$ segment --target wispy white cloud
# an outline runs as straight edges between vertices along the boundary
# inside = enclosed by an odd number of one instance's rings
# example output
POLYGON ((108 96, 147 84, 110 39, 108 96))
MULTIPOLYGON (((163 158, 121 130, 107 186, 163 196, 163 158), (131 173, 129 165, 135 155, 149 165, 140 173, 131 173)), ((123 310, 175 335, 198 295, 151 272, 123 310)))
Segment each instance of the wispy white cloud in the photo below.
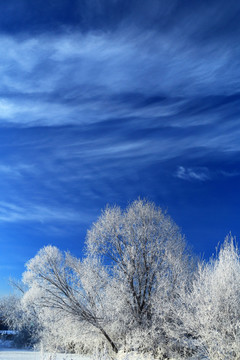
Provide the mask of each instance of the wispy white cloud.
MULTIPOLYGON (((0 164, 0 172, 5 180, 9 176, 22 177, 17 184, 24 194, 22 198, 30 196, 36 200, 30 204, 31 212, 17 204, 15 209, 10 207, 11 203, 10 197, 7 207, 2 206, 0 213, 2 220, 21 221, 25 218, 32 219, 61 219, 62 214, 55 205, 45 210, 41 207, 50 190, 56 193, 56 197, 61 196, 73 200, 72 186, 80 182, 82 190, 79 194, 84 197, 84 193, 93 197, 97 192, 97 179, 110 178, 115 180, 119 173, 112 170, 118 167, 122 176, 133 176, 135 166, 139 169, 178 158, 180 162, 183 157, 196 158, 206 156, 209 151, 216 152, 240 151, 240 128, 233 124, 238 115, 232 114, 229 105, 221 106, 221 110, 213 108, 211 112, 204 112, 204 103, 209 96, 228 95, 240 89, 240 84, 238 80, 239 58, 235 56, 240 47, 236 45, 235 54, 228 49, 232 45, 226 44, 222 47, 202 42, 194 44, 187 31, 186 36, 180 36, 175 28, 164 32, 151 31, 147 30, 138 34, 127 27, 124 31, 120 26, 119 31, 111 32, 80 33, 74 32, 23 37, 0 35, 0 45, 4 50, 0 60, 0 126, 10 125, 16 128, 46 127, 51 128, 52 133, 44 129, 44 136, 24 139, 18 137, 17 144, 22 146, 16 147, 12 162, 0 164), (18 152, 29 168, 19 167, 16 159, 18 152), (75 125, 74 131, 59 128, 64 125, 75 125), (31 173, 33 186, 28 189, 27 176, 31 173), (196 112, 196 98, 201 105, 200 110, 196 112), (228 122, 221 119, 226 118, 231 117, 228 122)), ((176 177, 187 180, 205 181, 210 178, 210 173, 202 168, 178 166, 176 177)), ((70 212, 69 218, 74 218, 74 214, 70 212)))
MULTIPOLYGON (((165 94, 170 97, 187 97, 207 95, 229 94, 240 89, 240 82, 236 81, 239 67, 238 57, 234 56, 229 50, 227 45, 223 48, 216 45, 209 47, 202 43, 197 46, 187 38, 178 38, 178 34, 173 31, 161 34, 150 31, 139 34, 126 30, 113 33, 91 33, 81 34, 75 33, 48 36, 42 35, 26 38, 0 36, 0 47, 6 50, 1 54, 0 65, 1 85, 0 110, 1 122, 24 126, 53 126, 97 122, 112 118, 118 119, 132 117, 143 119, 151 117, 157 121, 166 117, 170 118, 180 112, 186 103, 183 99, 172 102, 152 103, 147 105, 130 102, 122 101, 121 94, 128 93, 140 93, 148 97, 157 94, 165 94)), ((199 121, 196 117, 193 122, 199 121)))
POLYGON ((192 181, 196 180, 197 181, 205 181, 210 180, 209 172, 208 169, 204 168, 186 168, 182 166, 179 166, 176 173, 176 177, 177 177, 184 180, 192 181))
POLYGON ((68 209, 64 207, 60 209, 56 207, 33 204, 28 203, 23 205, 18 204, 13 202, 0 201, 0 222, 32 222, 47 223, 52 221, 57 222, 62 221, 66 223, 77 222, 79 221, 79 213, 73 210, 68 209))
POLYGON ((19 163, 11 165, 2 163, 0 163, 0 174, 3 176, 14 178, 23 176, 30 173, 30 174, 35 172, 34 166, 33 164, 29 165, 30 164, 19 163))

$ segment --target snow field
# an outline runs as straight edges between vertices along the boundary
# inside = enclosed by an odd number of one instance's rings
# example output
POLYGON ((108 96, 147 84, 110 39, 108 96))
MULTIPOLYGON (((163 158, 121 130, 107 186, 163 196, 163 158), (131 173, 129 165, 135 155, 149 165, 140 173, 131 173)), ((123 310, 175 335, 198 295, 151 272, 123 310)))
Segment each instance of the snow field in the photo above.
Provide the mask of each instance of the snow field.
POLYGON ((86 356, 71 354, 41 354, 40 352, 21 350, 3 349, 5 350, 0 350, 0 360, 91 360, 91 358, 86 356))
MULTIPOLYGON (((9 349, 5 349, 0 351, 0 360, 110 360, 109 356, 108 358, 104 357, 99 358, 81 355, 73 354, 42 354, 41 352, 21 350, 9 349)), ((135 353, 131 353, 127 354, 123 353, 119 353, 116 360, 154 360, 153 358, 146 355, 135 353)))

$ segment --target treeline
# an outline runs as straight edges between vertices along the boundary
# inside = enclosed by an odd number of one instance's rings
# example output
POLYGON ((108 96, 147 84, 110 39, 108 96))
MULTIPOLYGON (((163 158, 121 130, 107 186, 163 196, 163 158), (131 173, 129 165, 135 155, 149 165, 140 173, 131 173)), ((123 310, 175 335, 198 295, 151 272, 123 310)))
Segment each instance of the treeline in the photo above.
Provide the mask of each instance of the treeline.
POLYGON ((18 343, 30 345, 38 344, 48 351, 64 351, 82 353, 92 353, 96 349, 108 351, 114 355, 121 351, 128 353, 132 351, 151 354, 158 359, 198 359, 223 360, 240 358, 240 261, 238 248, 233 238, 228 236, 216 256, 207 263, 200 261, 191 254, 178 227, 168 215, 152 203, 145 200, 136 200, 123 211, 118 207, 107 207, 98 220, 87 233, 85 255, 81 260, 52 246, 43 247, 26 265, 26 270, 23 275, 22 283, 15 284, 22 292, 21 296, 10 296, 2 299, 0 306, 1 315, 10 328, 18 330, 18 343))

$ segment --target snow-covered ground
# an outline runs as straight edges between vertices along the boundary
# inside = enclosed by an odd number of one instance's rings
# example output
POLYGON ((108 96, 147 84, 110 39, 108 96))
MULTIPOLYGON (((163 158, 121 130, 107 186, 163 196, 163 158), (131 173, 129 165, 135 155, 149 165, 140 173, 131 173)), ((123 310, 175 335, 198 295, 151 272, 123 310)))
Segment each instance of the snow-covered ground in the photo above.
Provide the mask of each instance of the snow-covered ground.
MULTIPOLYGON (((96 357, 91 357, 82 355, 68 354, 41 354, 40 352, 21 350, 12 349, 0 348, 0 360, 96 360, 96 357)), ((136 354, 135 352, 130 354, 119 354, 116 360, 155 360, 151 356, 136 354)), ((97 360, 104 360, 107 358, 102 357, 97 360)), ((187 360, 195 360, 194 356, 193 358, 187 360)), ((174 360, 180 360, 178 359, 171 359, 174 360)))
MULTIPOLYGON (((82 355, 68 354, 41 354, 40 352, 23 350, 19 350, 8 348, 10 349, 4 348, 0 348, 0 360, 96 360, 96 357, 91 357, 82 355)), ((126 355, 127 354, 119 354, 118 359, 121 360, 153 360, 153 358, 138 354, 132 354, 134 353, 126 355)), ((101 357, 101 360, 107 359, 101 357)))
POLYGON ((39 352, 11 349, 0 349, 0 360, 91 360, 89 357, 85 356, 76 355, 68 354, 57 354, 59 355, 44 354, 44 355, 39 352))

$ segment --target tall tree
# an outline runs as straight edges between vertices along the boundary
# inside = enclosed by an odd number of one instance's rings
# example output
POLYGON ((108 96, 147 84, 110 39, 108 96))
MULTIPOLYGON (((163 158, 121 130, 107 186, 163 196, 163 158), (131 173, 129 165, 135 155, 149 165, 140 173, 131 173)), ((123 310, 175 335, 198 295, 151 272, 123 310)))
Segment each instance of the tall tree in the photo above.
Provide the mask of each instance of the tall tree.
POLYGON ((166 333, 166 328, 160 327, 160 322, 167 322, 170 318, 166 305, 176 300, 180 287, 185 285, 191 269, 191 263, 184 239, 178 227, 169 216, 154 204, 145 200, 136 200, 123 211, 118 207, 108 208, 104 211, 87 235, 87 256, 96 256, 109 265, 109 273, 116 279, 117 294, 125 301, 124 312, 127 316, 128 327, 149 329, 153 321, 158 323, 157 330, 166 333))
POLYGON ((152 203, 145 200, 136 200, 123 211, 118 207, 107 207, 87 235, 86 248, 86 256, 82 261, 72 256, 68 253, 62 253, 55 247, 49 246, 44 248, 32 259, 27 264, 27 270, 24 275, 24 281, 30 288, 24 296, 25 299, 34 300, 37 306, 57 309, 67 316, 73 317, 101 334, 116 353, 122 341, 126 341, 127 336, 140 329, 140 335, 147 332, 160 316, 159 306, 156 312, 158 300, 167 302, 177 297, 180 283, 188 272, 189 262, 184 238, 177 226, 169 216, 152 203), (160 291, 164 291, 164 295, 160 291))

